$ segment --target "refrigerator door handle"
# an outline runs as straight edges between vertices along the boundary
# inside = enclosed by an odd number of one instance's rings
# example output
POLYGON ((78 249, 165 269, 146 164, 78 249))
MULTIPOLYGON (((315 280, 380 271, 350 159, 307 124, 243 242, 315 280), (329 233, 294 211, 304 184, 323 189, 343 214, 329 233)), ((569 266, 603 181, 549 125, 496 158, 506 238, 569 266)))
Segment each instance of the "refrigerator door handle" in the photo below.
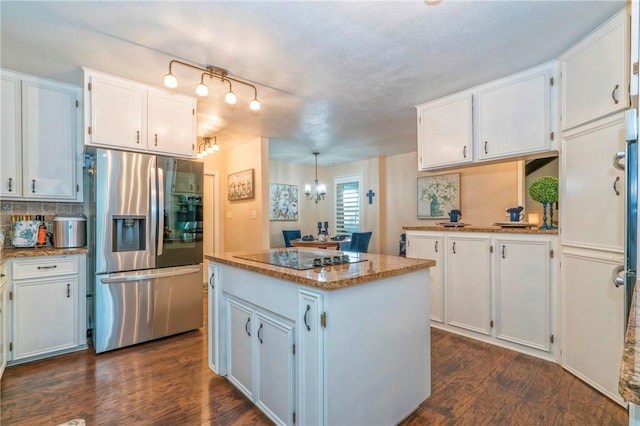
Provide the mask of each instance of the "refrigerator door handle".
POLYGON ((164 221, 164 206, 165 200, 164 177, 164 170, 158 166, 157 170, 158 176, 158 218, 159 226, 158 224, 157 247, 157 255, 159 256, 163 254, 164 231, 165 224, 164 221))
POLYGON ((626 156, 626 155, 625 151, 619 151, 615 153, 613 160, 613 165, 616 169, 624 171, 625 169, 625 164, 621 162, 626 156))
POLYGON ((625 279, 620 275, 625 271, 625 267, 624 265, 620 265, 616 267, 615 267, 612 272, 612 283, 617 287, 623 286, 625 283, 625 279))
POLYGON ((184 275, 196 273, 200 271, 199 267, 191 267, 187 268, 167 268, 170 270, 153 273, 140 275, 139 274, 121 275, 113 277, 100 278, 101 283, 106 284, 125 282, 137 281, 153 279, 167 277, 184 275))

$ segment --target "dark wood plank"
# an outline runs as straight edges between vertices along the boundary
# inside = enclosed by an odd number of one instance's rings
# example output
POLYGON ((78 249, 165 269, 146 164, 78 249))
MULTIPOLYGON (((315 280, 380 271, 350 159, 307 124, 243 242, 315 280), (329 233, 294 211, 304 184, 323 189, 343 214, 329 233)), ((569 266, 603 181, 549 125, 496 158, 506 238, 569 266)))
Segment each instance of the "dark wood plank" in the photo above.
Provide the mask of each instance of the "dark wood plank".
MULTIPOLYGON (((126 423, 162 425, 184 424, 247 425, 265 425, 271 423, 247 398, 224 378, 216 375, 208 368, 206 326, 199 330, 98 355, 88 350, 7 368, 1 384, 1 419, 3 425, 53 425, 81 417, 90 425, 117 425, 126 423)), ((529 425, 627 425, 628 419, 626 411, 564 370, 556 364, 442 331, 432 329, 432 396, 404 421, 402 425, 486 425, 506 424, 529 425)))

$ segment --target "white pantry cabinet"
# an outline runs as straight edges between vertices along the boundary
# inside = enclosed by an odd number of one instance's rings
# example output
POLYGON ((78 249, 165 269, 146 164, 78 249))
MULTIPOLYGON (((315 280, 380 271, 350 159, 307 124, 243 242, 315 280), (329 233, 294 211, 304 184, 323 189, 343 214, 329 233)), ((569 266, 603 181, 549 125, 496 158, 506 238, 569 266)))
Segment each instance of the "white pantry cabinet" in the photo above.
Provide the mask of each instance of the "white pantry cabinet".
POLYGON ((85 272, 86 255, 49 256, 15 259, 9 260, 10 276, 10 290, 12 294, 12 354, 10 359, 13 363, 22 362, 86 348, 86 285, 85 272))
POLYGON ((623 253, 624 247, 625 172, 613 167, 615 153, 625 151, 625 126, 624 113, 619 113, 563 133, 562 145, 560 198, 562 202, 560 211, 562 227, 562 244, 566 246, 579 247, 612 252, 623 253))
POLYGON ((491 241, 487 236, 457 235, 447 235, 445 239, 446 249, 446 257, 445 264, 447 281, 446 286, 448 297, 448 324, 457 327, 488 335, 491 333, 491 241))
POLYGON ((477 96, 477 151, 479 160, 489 160, 539 152, 549 151, 555 135, 552 135, 552 100, 555 101, 554 75, 558 64, 554 63, 538 67, 489 85, 479 90, 477 96))
POLYGON ((432 102, 417 106, 418 132, 418 166, 420 170, 470 163, 473 159, 472 94, 468 93, 454 95, 432 102))
POLYGON ((626 109, 630 106, 628 89, 629 85, 629 21, 628 12, 626 8, 604 24, 561 56, 562 68, 562 129, 566 130, 606 115, 626 109))
POLYGON ((0 197, 10 199, 49 200, 54 201, 82 201, 82 193, 79 186, 82 174, 82 153, 79 141, 81 91, 79 87, 2 69, 2 110, 3 118, 1 146, 2 153, 0 197))
POLYGON ((228 349, 228 379, 233 383, 277 424, 285 424, 296 423, 292 417, 294 410, 295 335, 292 323, 253 306, 247 302, 229 297, 226 298, 228 349))
POLYGON ((196 118, 195 114, 196 104, 195 98, 167 92, 161 89, 84 68, 85 90, 85 145, 174 155, 184 157, 191 157, 194 151, 196 118))
POLYGON ((431 259, 436 261, 436 265, 430 268, 430 272, 429 276, 430 280, 431 313, 430 317, 432 321, 443 323, 444 319, 445 287, 444 289, 444 235, 435 233, 429 233, 429 235, 419 234, 409 232, 406 237, 407 241, 406 248, 406 255, 410 258, 431 259))

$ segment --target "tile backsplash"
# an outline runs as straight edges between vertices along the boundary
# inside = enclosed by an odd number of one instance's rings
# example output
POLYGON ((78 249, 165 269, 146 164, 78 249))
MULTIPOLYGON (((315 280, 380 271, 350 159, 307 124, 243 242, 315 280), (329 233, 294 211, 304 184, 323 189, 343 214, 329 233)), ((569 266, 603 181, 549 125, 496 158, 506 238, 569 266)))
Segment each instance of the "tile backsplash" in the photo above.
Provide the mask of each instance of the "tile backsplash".
POLYGON ((11 243, 9 238, 11 225, 11 215, 44 215, 45 219, 45 223, 48 231, 52 233, 53 227, 53 217, 57 214, 62 214, 83 215, 83 203, 66 203, 27 201, 14 201, 2 200, 0 203, 0 229, 5 235, 5 247, 10 247, 11 243))

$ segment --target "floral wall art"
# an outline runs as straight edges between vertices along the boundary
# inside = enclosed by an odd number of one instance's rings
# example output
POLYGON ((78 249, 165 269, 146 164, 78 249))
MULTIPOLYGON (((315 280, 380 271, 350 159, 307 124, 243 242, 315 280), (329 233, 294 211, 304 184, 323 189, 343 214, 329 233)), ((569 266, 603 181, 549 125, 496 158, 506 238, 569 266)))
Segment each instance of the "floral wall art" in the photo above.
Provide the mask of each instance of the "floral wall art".
POLYGON ((271 183, 270 186, 270 193, 269 197, 270 203, 270 220, 281 221, 298 221, 298 186, 294 185, 271 183))
POLYGON ((439 219, 448 218, 448 213, 453 209, 460 209, 460 173, 441 175, 422 177, 417 177, 417 213, 418 219, 439 219))

